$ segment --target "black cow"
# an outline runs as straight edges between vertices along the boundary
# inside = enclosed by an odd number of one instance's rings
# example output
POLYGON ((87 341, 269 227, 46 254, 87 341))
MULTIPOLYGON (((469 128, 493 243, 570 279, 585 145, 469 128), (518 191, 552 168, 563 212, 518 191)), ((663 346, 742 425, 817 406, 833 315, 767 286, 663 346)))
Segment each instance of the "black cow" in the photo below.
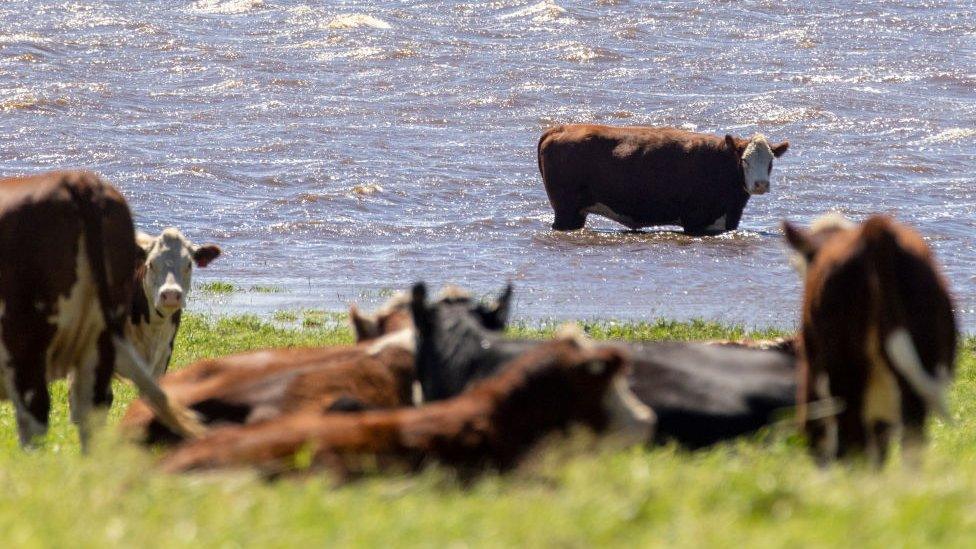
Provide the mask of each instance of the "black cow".
MULTIPOLYGON (((659 418, 655 442, 674 440, 686 447, 697 448, 752 432, 771 422, 777 410, 794 406, 796 393, 795 357, 788 353, 700 343, 661 342, 636 344, 614 344, 627 350, 632 357, 631 386, 638 398, 653 409, 659 418)), ((417 283, 412 290, 412 311, 418 335, 417 370, 425 400, 441 400, 463 392, 473 381, 494 375, 503 363, 537 345, 536 341, 503 338, 499 331, 507 319, 512 287, 506 288, 496 303, 486 306, 464 297, 427 304, 425 285, 417 283)))

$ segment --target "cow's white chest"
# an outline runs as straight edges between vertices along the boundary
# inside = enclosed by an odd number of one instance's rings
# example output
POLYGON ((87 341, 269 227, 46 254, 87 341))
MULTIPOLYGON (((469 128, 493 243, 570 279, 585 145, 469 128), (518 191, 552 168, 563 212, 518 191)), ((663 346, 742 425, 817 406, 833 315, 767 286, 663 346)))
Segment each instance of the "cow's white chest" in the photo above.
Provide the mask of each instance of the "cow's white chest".
POLYGON ((155 312, 151 312, 149 323, 128 323, 128 337, 140 355, 152 369, 152 374, 156 377, 161 376, 165 371, 171 352, 170 344, 176 332, 177 328, 170 317, 159 317, 155 312))

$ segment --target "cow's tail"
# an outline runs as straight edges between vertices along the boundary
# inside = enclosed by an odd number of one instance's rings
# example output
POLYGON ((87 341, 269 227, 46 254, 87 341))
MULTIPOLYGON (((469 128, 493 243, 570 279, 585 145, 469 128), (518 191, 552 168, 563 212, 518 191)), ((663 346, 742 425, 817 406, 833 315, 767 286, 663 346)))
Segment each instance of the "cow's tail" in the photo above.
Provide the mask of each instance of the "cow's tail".
POLYGON ((938 365, 935 376, 926 370, 908 328, 908 320, 898 283, 898 274, 896 265, 897 239, 890 219, 884 216, 873 216, 866 221, 862 230, 869 261, 874 271, 871 289, 875 315, 874 321, 879 323, 886 319, 891 330, 882 330, 880 325, 873 332, 884 341, 879 342, 894 370, 903 377, 929 410, 944 417, 949 417, 946 401, 946 391, 949 381, 949 373, 946 365, 938 365))
POLYGON ((557 131, 561 130, 563 126, 557 126, 545 130, 539 139, 537 145, 537 161, 540 174, 545 181, 545 174, 542 161, 542 146, 544 141, 551 135, 557 131))
POLYGON ((102 208, 97 207, 105 202, 105 185, 94 176, 83 184, 67 185, 81 217, 86 251, 104 322, 111 336, 115 348, 117 373, 133 382, 148 404, 156 413, 160 421, 175 432, 187 437, 196 437, 204 431, 203 426, 192 411, 172 401, 149 374, 149 367, 124 335, 124 325, 127 309, 113 310, 109 293, 110 282, 121 283, 123 281, 110 281, 106 262, 102 215, 102 208))

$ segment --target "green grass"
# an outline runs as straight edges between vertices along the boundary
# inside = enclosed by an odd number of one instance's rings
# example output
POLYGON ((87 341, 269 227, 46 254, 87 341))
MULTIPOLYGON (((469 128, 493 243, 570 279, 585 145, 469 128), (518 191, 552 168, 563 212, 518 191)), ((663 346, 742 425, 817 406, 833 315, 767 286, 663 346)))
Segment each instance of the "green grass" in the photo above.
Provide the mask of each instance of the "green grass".
POLYGON ((252 285, 249 289, 250 292, 255 293, 263 293, 268 294, 283 293, 286 291, 283 287, 275 285, 252 285))
MULTIPOLYGON (((18 450, 11 406, 0 406, 0 539, 4 546, 32 547, 171 546, 476 546, 773 547, 793 546, 970 547, 976 538, 976 345, 971 338, 964 344, 958 379, 950 398, 955 422, 932 424, 933 443, 921 470, 904 469, 895 462, 878 474, 858 465, 817 469, 788 429, 781 428, 701 452, 687 453, 675 448, 612 450, 594 448, 584 437, 551 448, 508 477, 489 476, 464 489, 442 471, 430 470, 417 477, 376 477, 336 489, 325 478, 269 484, 243 474, 196 477, 169 477, 153 472, 153 456, 116 440, 106 429, 90 456, 79 456, 76 434, 67 422, 64 383, 55 384, 52 429, 43 447, 29 454, 18 450)), ((347 343, 352 338, 345 326, 327 323, 285 329, 251 315, 212 320, 187 314, 177 341, 174 364, 177 368, 196 359, 263 347, 347 343)), ((628 324, 601 322, 584 326, 594 336, 633 339, 698 339, 776 335, 703 322, 628 324)), ((116 405, 108 422, 115 423, 133 394, 128 386, 116 381, 116 405)), ((511 331, 521 336, 542 337, 556 328, 553 322, 540 327, 518 326, 511 331)))
POLYGON ((241 290, 237 286, 231 283, 223 281, 212 281, 210 282, 202 283, 198 286, 198 290, 203 293, 212 294, 229 294, 241 290))

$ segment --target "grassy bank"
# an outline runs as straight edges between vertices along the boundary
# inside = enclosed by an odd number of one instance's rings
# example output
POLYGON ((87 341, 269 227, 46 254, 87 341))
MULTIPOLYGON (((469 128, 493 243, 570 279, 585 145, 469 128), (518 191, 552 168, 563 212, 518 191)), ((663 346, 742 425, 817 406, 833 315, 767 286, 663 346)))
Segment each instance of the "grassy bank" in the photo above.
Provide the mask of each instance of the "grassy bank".
MULTIPOLYGON (((879 474, 855 466, 818 470, 786 429, 773 430, 743 441, 691 454, 672 449, 578 452, 584 441, 552 450, 517 473, 504 478, 489 477, 464 490, 438 470, 412 478, 376 478, 336 489, 323 480, 267 484, 245 475, 210 477, 165 477, 152 472, 152 457, 114 439, 107 431, 90 457, 79 456, 76 435, 68 423, 63 383, 55 387, 52 430, 44 447, 27 455, 17 448, 12 408, 6 403, 0 409, 0 540, 7 546, 99 546, 108 545, 174 546, 257 545, 279 547, 313 543, 319 546, 506 545, 742 546, 824 545, 917 546, 971 546, 976 539, 976 422, 973 412, 976 348, 972 339, 964 345, 958 380, 952 393, 953 425, 933 424, 934 442, 921 471, 903 470, 895 464, 879 474)), ((327 322, 288 329, 247 316, 210 321, 190 314, 179 337, 174 363, 177 368, 195 359, 259 347, 343 343, 352 340, 347 330, 327 322)), ((634 339, 701 339, 744 336, 743 330, 710 324, 663 322, 655 324, 601 324, 589 327, 594 336, 634 339)), ((117 403, 109 423, 115 423, 132 395, 127 386, 116 384, 117 403)), ((552 326, 514 328, 517 334, 542 337, 552 326)))

